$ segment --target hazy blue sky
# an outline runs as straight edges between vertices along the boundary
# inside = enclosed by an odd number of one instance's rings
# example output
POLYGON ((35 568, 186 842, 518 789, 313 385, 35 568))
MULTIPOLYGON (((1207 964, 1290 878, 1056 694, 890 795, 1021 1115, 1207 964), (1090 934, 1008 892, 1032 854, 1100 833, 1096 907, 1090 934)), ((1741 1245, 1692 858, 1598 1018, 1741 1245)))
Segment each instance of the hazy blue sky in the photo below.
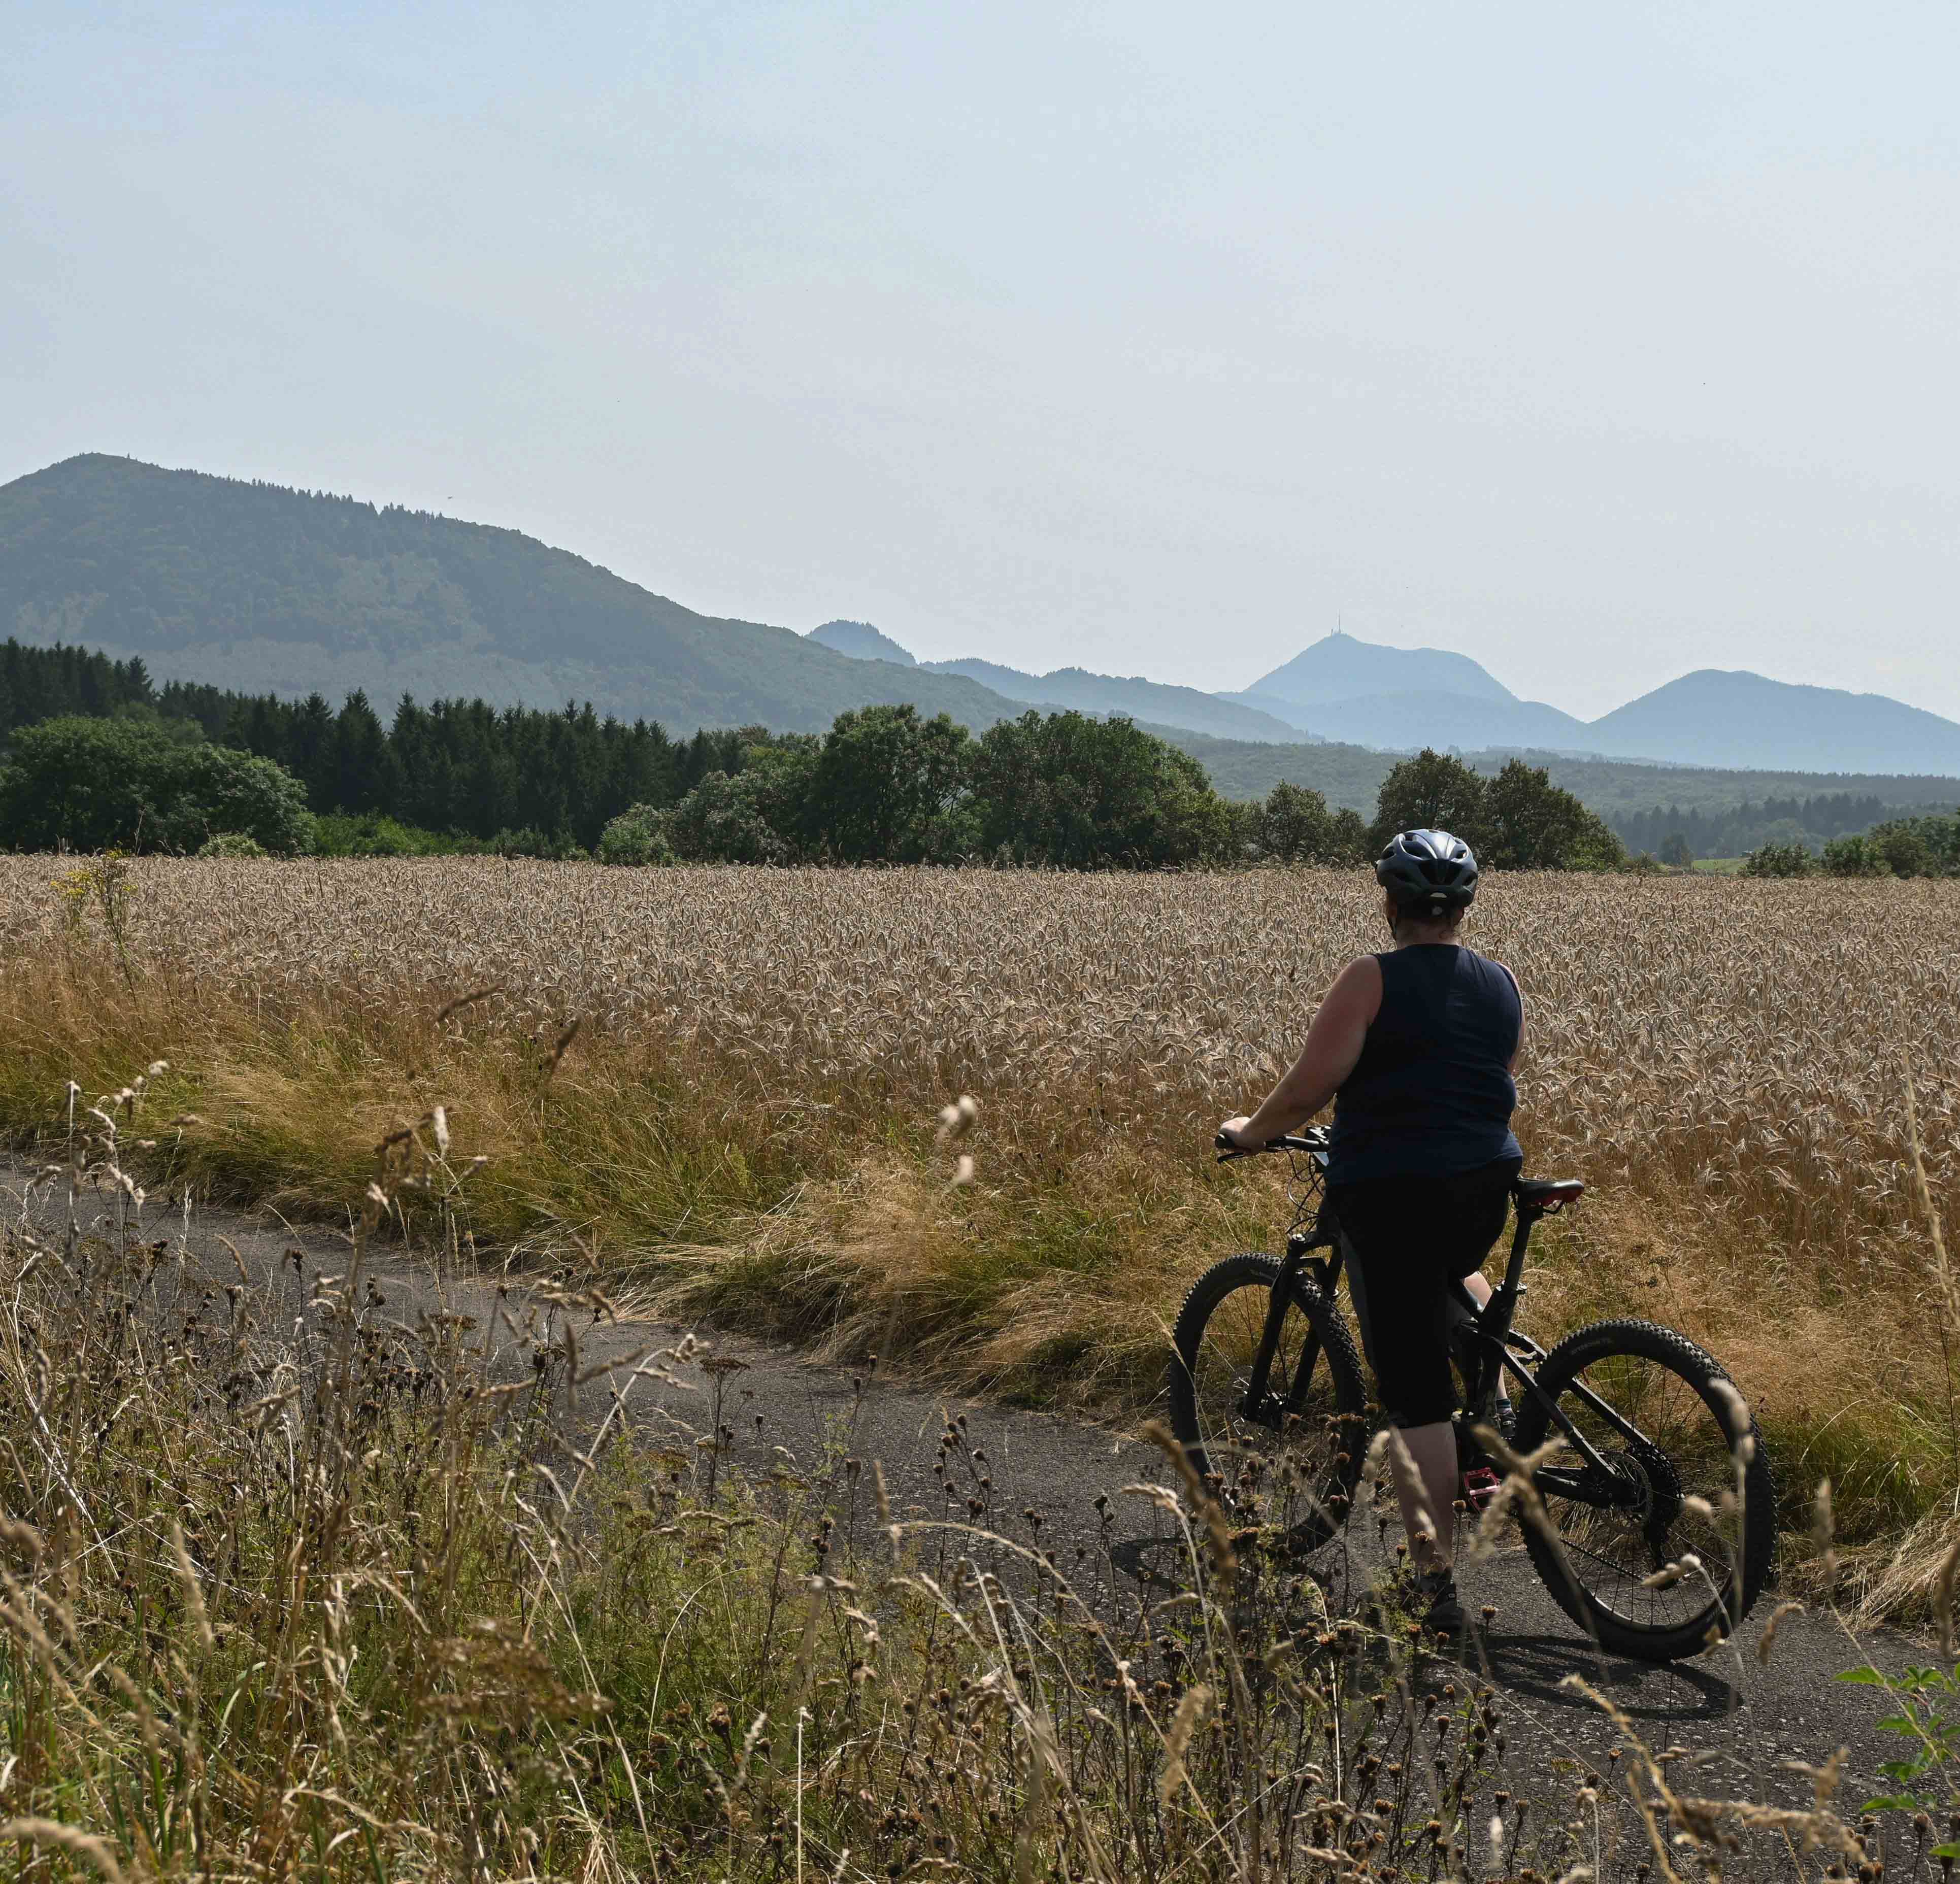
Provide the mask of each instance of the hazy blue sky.
POLYGON ((0 0, 0 481, 84 449, 408 502, 531 531, 698 608, 806 627, 837 614, 870 618, 921 653, 1135 672, 1217 688, 1242 685, 1329 627, 1470 652, 1521 693, 1590 714, 1690 667, 1719 665, 1896 694, 1960 717, 1960 6, 1452 5, 685 5, 62 7, 0 0))

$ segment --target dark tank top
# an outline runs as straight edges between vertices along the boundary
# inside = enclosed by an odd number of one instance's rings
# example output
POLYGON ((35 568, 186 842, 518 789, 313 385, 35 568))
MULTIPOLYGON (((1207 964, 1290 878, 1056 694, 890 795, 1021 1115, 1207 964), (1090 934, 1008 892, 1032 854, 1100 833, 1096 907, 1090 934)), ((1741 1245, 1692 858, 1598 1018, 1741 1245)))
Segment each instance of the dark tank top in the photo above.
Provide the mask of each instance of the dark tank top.
POLYGON ((1514 980, 1501 965, 1456 945, 1418 945, 1377 955, 1383 985, 1381 1004, 1354 1068, 1338 1093, 1330 1141, 1329 1182, 1343 1185, 1404 1175, 1459 1174, 1520 1153, 1510 1123, 1517 1094, 1508 1067, 1521 1037, 1522 1006, 1514 980))

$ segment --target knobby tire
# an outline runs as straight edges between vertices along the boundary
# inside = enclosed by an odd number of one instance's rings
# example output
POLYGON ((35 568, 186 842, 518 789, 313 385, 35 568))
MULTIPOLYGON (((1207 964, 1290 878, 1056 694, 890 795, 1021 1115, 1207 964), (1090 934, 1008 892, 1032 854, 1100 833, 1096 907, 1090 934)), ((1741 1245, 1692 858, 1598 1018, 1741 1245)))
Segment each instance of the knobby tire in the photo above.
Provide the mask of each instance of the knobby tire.
MULTIPOLYGON (((1643 1501, 1634 1511, 1592 1507, 1553 1488, 1586 1489, 1596 1479, 1569 1446, 1539 1469, 1543 1508, 1561 1539, 1558 1546, 1522 1512, 1525 1543, 1538 1574, 1559 1606, 1607 1651, 1659 1663, 1696 1654, 1737 1626, 1762 1591, 1773 1567, 1778 1511, 1771 1466, 1752 1417, 1746 1428, 1752 1455, 1738 1475, 1735 1454, 1742 1436, 1727 1374, 1713 1358, 1680 1334, 1643 1320, 1613 1320, 1586 1326, 1561 1340, 1536 1370, 1536 1381, 1618 1471, 1628 1475, 1643 1501), (1653 1444, 1634 1446, 1580 1400, 1573 1389, 1581 1379, 1653 1444), (1691 1552, 1701 1562, 1664 1589, 1643 1587, 1691 1552), (1689 1494, 1706 1499, 1718 1512, 1712 1527, 1682 1504, 1689 1494), (1723 1508, 1722 1493, 1740 1490, 1739 1511, 1723 1508)), ((1536 1396, 1525 1393, 1519 1407, 1514 1450, 1529 1455, 1558 1429, 1536 1396)))
POLYGON ((1360 1363, 1346 1319, 1309 1272, 1297 1276, 1268 1391, 1283 1403, 1293 1384, 1293 1364, 1307 1330, 1319 1342, 1303 1415, 1290 1424, 1278 1406, 1271 1421, 1255 1425, 1237 1415, 1220 1420, 1217 1388, 1233 1384, 1230 1362, 1244 1355, 1246 1330, 1258 1330, 1282 1270, 1281 1262, 1269 1255, 1249 1252, 1227 1258, 1208 1269, 1190 1290, 1176 1320, 1166 1385, 1172 1431, 1200 1474, 1214 1479, 1227 1504, 1239 1501, 1251 1456, 1256 1455, 1298 1473, 1306 1514, 1287 1532, 1295 1549, 1312 1549, 1328 1540, 1344 1520, 1363 1466, 1367 1431, 1367 1398, 1360 1363))

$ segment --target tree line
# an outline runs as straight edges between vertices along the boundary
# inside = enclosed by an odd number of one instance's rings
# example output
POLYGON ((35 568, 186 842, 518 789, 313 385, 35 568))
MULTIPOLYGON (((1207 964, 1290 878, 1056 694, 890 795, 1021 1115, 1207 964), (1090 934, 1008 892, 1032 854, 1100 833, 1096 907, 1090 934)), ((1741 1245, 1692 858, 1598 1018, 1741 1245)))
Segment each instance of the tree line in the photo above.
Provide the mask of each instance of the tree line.
POLYGON ((307 810, 351 828, 339 834, 355 847, 426 848, 432 840, 472 839, 483 846, 551 855, 593 845, 608 819, 635 803, 673 804, 710 772, 740 770, 749 749, 770 738, 763 728, 705 731, 676 740, 657 723, 599 716, 590 704, 554 711, 497 707, 482 701, 441 701, 425 708, 406 697, 387 724, 358 690, 337 710, 319 693, 296 701, 180 681, 156 686, 139 657, 123 661, 76 647, 30 648, 11 638, 0 645, 0 735, 63 717, 106 718, 197 733, 210 743, 274 761, 301 784, 307 810))
POLYGON ((1762 802, 1706 811, 1672 805, 1611 814, 1608 822, 1628 851, 1653 853, 1663 864, 1685 865, 1698 857, 1737 857, 1768 845, 1800 844, 1815 851, 1838 837, 1868 831, 1898 811, 1875 795, 1839 793, 1806 796, 1770 797, 1762 802))
POLYGON ((126 710, 154 710, 160 698, 140 658, 118 662, 99 652, 65 646, 44 649, 26 647, 12 637, 0 645, 0 736, 49 719, 69 715, 105 716, 126 710))
POLYGON ((388 853, 480 850, 631 862, 996 862, 1082 869, 1265 861, 1339 866, 1365 862, 1395 830, 1424 823, 1455 829, 1496 868, 1612 869, 1625 861, 1613 834, 1577 799, 1519 761, 1488 780, 1451 758, 1427 751, 1395 767, 1382 785, 1373 822, 1289 782, 1247 803, 1222 799, 1197 761, 1125 720, 1033 710, 981 733, 905 705, 847 710, 824 735, 775 734, 756 726, 672 738, 657 723, 600 717, 589 704, 549 713, 466 701, 401 701, 387 723, 358 691, 336 710, 317 694, 299 702, 150 679, 142 664, 75 649, 37 650, 0 645, 0 719, 8 742, 0 776, 0 844, 9 847, 388 853))
POLYGON ((1960 876, 1960 811, 1952 815, 1934 813, 1887 819, 1866 831, 1847 834, 1825 841, 1818 854, 1801 843, 1768 843, 1748 855, 1742 873, 1758 878, 1793 878, 1818 874, 1843 878, 1949 878, 1960 876))
POLYGON ((1454 830, 1495 869, 1613 869, 1625 866, 1625 852, 1602 821, 1538 769, 1516 761, 1488 780, 1454 758, 1427 751, 1393 767, 1381 790, 1372 824, 1351 809, 1331 809, 1321 793, 1283 781, 1259 800, 1234 802, 1218 796, 1196 760, 1122 719, 1031 711, 973 738, 944 715, 926 720, 912 707, 876 706, 841 714, 828 735, 783 736, 752 751, 741 772, 711 774, 669 809, 640 805, 608 823, 594 853, 604 862, 988 861, 1073 868, 1272 863, 1357 866, 1374 856, 1395 831, 1423 824, 1454 830))

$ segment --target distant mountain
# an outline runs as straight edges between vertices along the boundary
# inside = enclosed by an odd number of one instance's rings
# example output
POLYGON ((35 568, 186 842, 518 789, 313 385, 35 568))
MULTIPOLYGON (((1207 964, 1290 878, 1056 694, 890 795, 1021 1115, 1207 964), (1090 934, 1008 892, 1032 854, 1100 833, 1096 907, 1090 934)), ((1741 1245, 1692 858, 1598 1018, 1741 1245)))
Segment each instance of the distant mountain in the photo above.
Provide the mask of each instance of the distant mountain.
MULTIPOLYGON (((1571 791, 1609 822, 1669 806, 1714 815, 1753 805, 1845 794, 1872 798, 1912 812, 1960 806, 1960 773, 1907 775, 1685 766, 1647 761, 1578 757, 1538 749, 1463 750, 1465 763, 1489 776, 1514 757, 1547 770, 1552 783, 1571 791)), ((1351 808, 1373 816, 1379 789, 1399 755, 1359 745, 1324 742, 1306 745, 1235 742, 1162 728, 1165 737, 1201 761, 1220 794, 1235 799, 1263 797, 1282 780, 1321 791, 1331 805, 1351 808)))
POLYGON ((1389 751, 1414 751, 1423 746, 1478 749, 1515 745, 1575 752, 1593 751, 1586 723, 1544 704, 1509 697, 1494 701, 1440 691, 1356 696, 1325 707, 1297 706, 1249 692, 1223 697, 1268 706, 1303 732, 1389 751))
POLYGON ((1586 729, 1589 749, 1610 755, 1631 755, 1703 766, 1802 768, 1821 772, 1960 774, 1960 724, 1883 696, 1775 681, 1752 672, 1704 669, 1680 677, 1592 722, 1586 729))
POLYGON ((1339 633, 1322 639, 1240 694, 1225 696, 1070 668, 1036 675, 978 659, 922 664, 870 624, 835 621, 806 637, 783 627, 703 616, 572 554, 514 532, 406 510, 88 454, 0 486, 0 640, 91 644, 119 659, 140 655, 154 675, 295 697, 316 690, 336 701, 359 687, 384 711, 402 694, 541 706, 588 699, 604 712, 658 718, 672 731, 759 723, 778 730, 819 730, 848 707, 908 701, 979 730, 1033 705, 1128 716, 1198 739, 1278 749, 1328 739, 1394 753, 1430 745, 1790 772, 1960 775, 1960 724, 1893 700, 1710 669, 1682 676, 1590 723, 1516 695, 1470 658, 1442 650, 1383 648, 1339 633))
POLYGON ((1408 650, 1374 644, 1336 631, 1245 688, 1242 697, 1265 699, 1304 707, 1325 707, 1352 699, 1405 694, 1449 695, 1498 703, 1516 701, 1516 697, 1468 656, 1432 648, 1408 650))
POLYGON ((1374 644, 1338 631, 1325 637, 1241 692, 1220 697, 1276 714, 1297 729, 1320 736, 1392 750, 1414 750, 1424 746, 1476 748, 1522 744, 1561 750, 1587 750, 1585 723, 1546 704, 1521 700, 1469 656, 1436 649, 1406 650, 1374 644))
POLYGON ((1156 683, 1139 678, 1115 678, 1073 667, 1039 675, 976 657, 918 663, 911 653, 870 624, 838 620, 813 631, 810 637, 854 659, 889 661, 928 673, 963 677, 1024 705, 1073 710, 1097 716, 1122 715, 1141 725, 1170 726, 1220 738, 1290 742, 1306 738, 1284 716, 1193 688, 1156 683))
POLYGON ((828 622, 810 631, 808 639, 852 659, 888 661, 905 667, 917 666, 914 655, 869 623, 840 619, 828 622))
POLYGON ((1220 697, 1273 712, 1302 730, 1386 751, 1411 751, 1426 745, 1473 752, 1505 748, 1710 767, 1822 773, 1960 773, 1960 724, 1884 697, 1778 682, 1752 673, 1702 670, 1671 682, 1589 723, 1545 704, 1521 700, 1470 658, 1438 650, 1394 650, 1340 634, 1327 636, 1241 693, 1220 697))
POLYGON ((358 686, 385 711, 402 692, 545 706, 576 698, 619 715, 658 717, 671 731, 757 723, 778 729, 821 729, 850 706, 909 701, 978 729, 1023 709, 964 676, 921 674, 886 662, 857 661, 786 628, 702 616, 571 554, 514 532, 391 507, 88 454, 0 486, 0 631, 33 645, 85 641, 120 657, 140 654, 154 675, 294 696, 316 689, 336 701, 358 686))
POLYGON ((1029 704, 1035 700, 1039 676, 978 657, 966 657, 957 659, 922 664, 928 671, 952 673, 972 678, 1010 698, 1029 704))
POLYGON ((1195 689, 1153 682, 1142 678, 1107 676, 1074 667, 1036 675, 976 658, 921 663, 928 672, 965 676, 1002 694, 1033 704, 1102 715, 1118 715, 1223 738, 1255 741, 1295 742, 1304 735, 1287 719, 1258 707, 1195 689))

